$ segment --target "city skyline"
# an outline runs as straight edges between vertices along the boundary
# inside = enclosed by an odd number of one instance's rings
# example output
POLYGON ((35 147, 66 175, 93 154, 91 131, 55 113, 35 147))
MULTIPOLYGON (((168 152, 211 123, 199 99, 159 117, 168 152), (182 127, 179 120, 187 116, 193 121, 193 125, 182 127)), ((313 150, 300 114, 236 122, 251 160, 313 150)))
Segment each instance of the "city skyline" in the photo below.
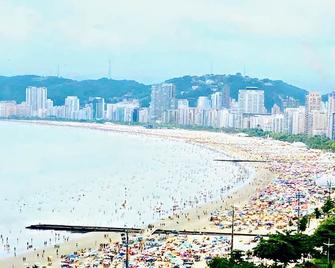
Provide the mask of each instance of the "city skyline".
POLYGON ((161 2, 146 0, 139 3, 109 1, 103 0, 93 4, 88 1, 52 1, 47 4, 37 0, 26 3, 4 0, 1 5, 0 14, 2 21, 0 31, 2 42, 0 56, 4 59, 0 65, 0 74, 7 75, 27 74, 56 75, 78 79, 109 77, 110 72, 115 79, 133 79, 147 84, 158 83, 171 77, 209 73, 240 73, 255 77, 266 77, 283 80, 309 90, 317 89, 324 93, 329 92, 335 87, 333 62, 335 55, 332 38, 334 34, 334 3, 330 1, 293 1, 286 1, 271 4, 267 1, 209 1, 161 2))
POLYGON ((19 118, 28 119, 33 118, 63 120, 81 121, 133 123, 182 126, 213 128, 222 129, 259 129, 275 133, 298 134, 305 134, 309 136, 326 136, 331 139, 335 140, 335 91, 329 94, 328 102, 323 102, 319 92, 310 92, 306 97, 305 106, 296 101, 290 101, 290 98, 282 102, 282 108, 275 103, 270 110, 266 110, 264 89, 254 87, 248 87, 239 90, 237 99, 231 98, 229 85, 216 90, 209 95, 199 96, 195 106, 191 106, 188 99, 176 97, 176 86, 172 83, 163 83, 151 86, 151 98, 149 107, 142 107, 138 99, 126 98, 116 103, 106 102, 104 98, 95 96, 90 97, 88 102, 80 103, 80 99, 76 96, 67 96, 64 101, 64 105, 54 105, 53 100, 47 97, 47 87, 26 87, 26 102, 18 103, 14 100, 0 101, 0 118, 19 118))

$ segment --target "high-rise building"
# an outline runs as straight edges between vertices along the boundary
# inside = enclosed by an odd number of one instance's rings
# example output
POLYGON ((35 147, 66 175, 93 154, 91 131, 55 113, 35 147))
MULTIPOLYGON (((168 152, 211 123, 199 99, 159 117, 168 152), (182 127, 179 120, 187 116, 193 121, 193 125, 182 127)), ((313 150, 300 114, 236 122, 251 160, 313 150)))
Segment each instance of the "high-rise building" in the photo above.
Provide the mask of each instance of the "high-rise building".
POLYGON ((162 84, 152 85, 151 92, 150 113, 150 115, 151 121, 162 120, 163 114, 166 110, 176 109, 176 88, 174 84, 170 83, 164 83, 162 84))
POLYGON ((117 117, 116 114, 118 106, 117 104, 107 103, 106 106, 106 120, 113 121, 119 121, 115 118, 117 117))
POLYGON ((51 116, 54 104, 52 100, 51 99, 47 99, 47 116, 49 117, 51 116))
POLYGON ((333 113, 332 116, 332 127, 331 125, 332 130, 332 134, 331 139, 334 140, 335 140, 335 113, 333 113))
POLYGON ((305 131, 305 108, 304 106, 300 106, 297 108, 286 108, 284 113, 285 119, 284 128, 286 133, 293 134, 303 134, 305 131))
POLYGON ((221 128, 229 128, 230 126, 229 122, 230 118, 230 114, 228 109, 222 109, 218 111, 218 127, 221 128))
POLYGON ((278 133, 283 133, 284 131, 284 122, 285 122, 284 118, 284 114, 279 114, 277 113, 272 115, 272 131, 278 133))
POLYGON ((168 124, 176 124, 178 119, 178 110, 176 109, 169 109, 171 110, 167 110, 163 112, 163 117, 162 119, 163 123, 168 124))
POLYGON ((45 117, 47 113, 47 88, 43 87, 30 87, 26 88, 26 104, 30 106, 30 116, 39 117, 45 117))
POLYGON ((242 128, 242 119, 243 121, 242 115, 239 111, 239 106, 238 102, 234 99, 231 100, 230 108, 229 123, 229 127, 234 128, 242 128))
POLYGON ((183 108, 178 108, 177 121, 178 124, 181 125, 189 125, 189 108, 185 108, 181 107, 183 108))
POLYGON ((200 96, 198 99, 197 104, 197 108, 201 110, 207 110, 211 108, 211 103, 208 97, 206 96, 200 96))
POLYGON ((131 122, 139 122, 139 108, 134 108, 132 111, 132 115, 131 122))
POLYGON ((203 109, 197 109, 199 108, 195 109, 194 120, 194 124, 200 126, 206 126, 207 124, 207 110, 203 109))
POLYGON ((327 121, 328 123, 327 117, 327 113, 323 111, 313 110, 312 110, 309 115, 311 119, 311 127, 310 134, 313 135, 326 135, 327 131, 327 121))
POLYGON ((123 101, 116 103, 107 103, 106 106, 106 112, 105 119, 110 121, 129 122, 127 123, 134 122, 138 122, 139 118, 139 101, 137 100, 123 100, 123 101))
POLYGON ((240 90, 239 91, 238 97, 239 109, 240 113, 255 114, 265 114, 266 112, 264 105, 264 91, 254 87, 247 87, 246 89, 240 90))
POLYGON ((221 92, 216 92, 211 95, 211 105, 213 109, 221 109, 223 106, 223 93, 221 92))
POLYGON ((319 92, 311 92, 306 96, 305 109, 305 133, 310 135, 312 134, 313 126, 312 111, 320 111, 321 109, 321 96, 319 92))
POLYGON ((306 102, 305 104, 306 108, 306 112, 308 112, 308 113, 314 110, 318 110, 317 111, 321 110, 321 96, 319 92, 310 92, 306 97, 306 102))
POLYGON ((104 119, 105 115, 105 105, 104 98, 98 97, 94 97, 92 101, 93 119, 97 120, 101 120, 104 119))
POLYGON ((79 110, 78 115, 78 120, 92 120, 93 118, 93 112, 92 105, 90 104, 86 104, 83 108, 79 110))
POLYGON ((76 119, 78 118, 78 114, 80 109, 80 102, 78 97, 76 96, 68 96, 65 100, 65 114, 66 118, 71 119, 76 119))
POLYGON ((139 111, 139 120, 137 120, 141 123, 148 123, 149 121, 149 109, 147 108, 141 108, 139 111))
POLYGON ((207 122, 207 126, 215 128, 219 128, 220 126, 220 111, 222 110, 215 109, 211 109, 207 111, 208 117, 207 122))
POLYGON ((222 107, 225 108, 229 109, 230 107, 231 102, 230 95, 230 87, 229 85, 225 85, 222 92, 222 107))
POLYGON ((335 134, 333 131, 333 127, 335 122, 334 123, 335 105, 335 92, 333 92, 328 95, 328 104, 327 108, 328 120, 328 129, 327 136, 332 139, 334 139, 333 138, 335 134))

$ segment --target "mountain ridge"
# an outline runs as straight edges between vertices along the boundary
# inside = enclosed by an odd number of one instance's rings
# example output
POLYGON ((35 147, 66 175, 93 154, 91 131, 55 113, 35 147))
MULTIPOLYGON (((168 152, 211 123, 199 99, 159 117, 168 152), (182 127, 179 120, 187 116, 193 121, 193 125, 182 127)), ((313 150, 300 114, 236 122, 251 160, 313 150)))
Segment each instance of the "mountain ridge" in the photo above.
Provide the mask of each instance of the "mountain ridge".
MULTIPOLYGON (((78 80, 53 76, 23 75, 15 76, 0 76, 0 100, 15 100, 19 102, 25 101, 25 89, 29 86, 44 86, 48 88, 48 98, 54 100, 55 105, 62 105, 66 96, 74 95, 78 96, 83 103, 88 102, 89 97, 100 96, 111 102, 116 102, 124 98, 138 98, 143 106, 149 106, 151 86, 132 80, 118 80, 103 78, 96 79, 78 80)), ((239 73, 233 75, 229 74, 209 74, 198 76, 184 75, 186 76, 172 78, 165 81, 176 84, 177 98, 187 98, 193 107, 196 103, 197 96, 207 96, 216 91, 221 90, 226 85, 230 86, 231 97, 237 100, 238 90, 250 86, 257 87, 264 90, 265 94, 265 105, 268 110, 272 107, 274 103, 282 106, 282 99, 288 96, 297 100, 303 106, 307 90, 289 84, 281 80, 273 80, 266 78, 262 79, 243 76, 239 73)))

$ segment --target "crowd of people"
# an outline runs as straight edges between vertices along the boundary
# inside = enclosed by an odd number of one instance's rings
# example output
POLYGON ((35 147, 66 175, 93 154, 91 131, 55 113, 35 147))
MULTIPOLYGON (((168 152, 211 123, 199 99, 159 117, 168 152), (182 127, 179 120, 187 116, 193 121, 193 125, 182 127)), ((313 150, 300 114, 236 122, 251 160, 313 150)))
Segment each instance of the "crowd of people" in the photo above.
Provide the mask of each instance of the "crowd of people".
MULTIPOLYGON (((320 207, 327 195, 328 188, 318 184, 318 177, 334 178, 334 168, 331 164, 335 162, 334 155, 317 150, 311 150, 300 144, 291 144, 270 139, 243 137, 218 133, 187 132, 183 131, 170 132, 165 130, 152 130, 151 135, 162 137, 172 137, 176 139, 183 139, 196 144, 200 144, 219 152, 224 152, 231 157, 237 159, 266 160, 264 163, 247 164, 254 167, 245 169, 243 176, 234 175, 235 180, 231 185, 238 184, 241 180, 245 185, 240 190, 227 184, 218 189, 223 194, 214 202, 210 193, 205 191, 197 197, 203 202, 190 204, 193 210, 186 209, 182 202, 176 208, 171 207, 170 215, 154 224, 154 228, 167 228, 200 230, 210 230, 224 233, 231 231, 232 217, 232 210, 234 210, 234 228, 236 233, 246 233, 254 236, 237 238, 234 242, 234 248, 247 251, 255 246, 260 236, 280 230, 297 228, 297 221, 301 216, 312 213, 316 207, 320 207), (270 171, 274 178, 258 178, 264 170, 270 171), (253 180, 249 181, 245 179, 251 169, 256 171, 253 180), (210 203, 213 205, 200 205, 204 203, 210 203), (247 203, 243 198, 247 196, 247 203), (247 190, 253 194, 248 195, 247 190)), ((231 247, 230 237, 222 235, 212 236, 178 235, 174 234, 166 235, 158 235, 150 232, 145 235, 131 235, 129 247, 129 259, 130 267, 205 267, 205 262, 214 257, 229 254, 231 247)), ((64 267, 123 267, 125 260, 125 244, 119 239, 111 239, 107 233, 103 239, 98 241, 94 247, 83 247, 79 244, 73 251, 62 255, 60 261, 64 267)), ((155 214, 160 215, 159 206, 152 208, 155 214)))

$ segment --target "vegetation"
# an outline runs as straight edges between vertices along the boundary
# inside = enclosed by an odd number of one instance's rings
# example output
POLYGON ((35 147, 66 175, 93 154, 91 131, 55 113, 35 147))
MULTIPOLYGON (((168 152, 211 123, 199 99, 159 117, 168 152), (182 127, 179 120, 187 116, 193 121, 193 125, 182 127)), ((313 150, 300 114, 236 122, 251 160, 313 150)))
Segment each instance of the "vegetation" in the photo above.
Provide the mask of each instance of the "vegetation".
POLYGON ((295 142, 301 142, 305 144, 308 148, 326 150, 330 151, 335 152, 335 141, 328 138, 324 136, 310 136, 303 134, 291 134, 277 133, 263 130, 258 128, 252 129, 245 129, 223 128, 217 128, 201 126, 194 126, 196 125, 188 126, 184 126, 170 125, 164 124, 166 125, 160 125, 160 127, 165 128, 180 128, 192 130, 202 130, 214 132, 235 133, 235 134, 239 133, 243 133, 249 136, 254 137, 269 137, 278 140, 292 143, 295 142))
POLYGON ((239 250, 234 250, 230 258, 215 258, 208 263, 210 264, 208 264, 210 268, 255 268, 260 267, 253 264, 255 263, 245 261, 243 258, 244 256, 244 252, 239 250))
POLYGON ((306 215, 304 216, 300 219, 298 225, 299 223, 299 230, 303 232, 306 230, 309 220, 309 217, 310 216, 306 215))
POLYGON ((240 73, 233 75, 214 75, 192 76, 187 76, 171 79, 167 81, 175 84, 177 89, 177 98, 186 98, 189 100, 191 105, 195 105, 196 101, 199 96, 207 96, 213 92, 217 88, 219 89, 225 85, 230 86, 230 96, 237 100, 238 98, 238 91, 250 86, 259 88, 264 90, 265 96, 265 106, 269 111, 275 103, 281 106, 282 104, 282 99, 288 96, 298 100, 300 104, 304 104, 307 91, 291 85, 279 80, 259 79, 241 75, 240 73), (194 86, 197 86, 196 90, 194 90, 194 86), (213 80, 215 84, 211 84, 213 80))
POLYGON ((335 203, 332 199, 328 198, 327 199, 321 209, 322 209, 323 213, 327 215, 331 212, 330 211, 334 209, 335 207, 335 203))
POLYGON ((111 102, 115 102, 127 97, 136 98, 140 100, 142 105, 146 106, 149 104, 151 87, 131 80, 116 80, 104 78, 93 80, 84 80, 80 81, 52 76, 48 77, 44 77, 33 75, 25 75, 23 76, 16 76, 10 77, 0 76, 0 100, 15 100, 19 102, 25 101, 25 89, 29 86, 43 86, 48 88, 48 98, 52 99, 56 105, 63 105, 66 96, 77 95, 83 104, 89 101, 89 97, 100 96, 111 102))
POLYGON ((262 259, 268 259, 273 261, 277 263, 283 263, 285 268, 288 264, 288 263, 295 262, 303 257, 305 257, 310 254, 314 251, 313 246, 312 239, 307 235, 299 233, 293 234, 288 232, 284 233, 278 233, 270 235, 268 239, 262 239, 259 243, 254 250, 254 255, 262 259))
MULTIPOLYGON (((327 218, 326 218, 318 227, 312 237, 314 245, 321 248, 319 252, 319 256, 317 255, 315 256, 320 257, 324 256, 325 257, 328 251, 328 247, 324 244, 328 244, 328 240, 332 243, 334 244, 335 240, 335 216, 331 216, 327 218)), ((330 252, 330 259, 333 260, 335 259, 335 246, 332 246, 330 252)))
POLYGON ((209 262, 208 266, 211 268, 256 268, 259 267, 250 262, 243 261, 239 263, 233 261, 229 259, 223 258, 218 258, 215 258, 209 262))
MULTIPOLYGON (((151 89, 150 85, 146 85, 130 80, 116 80, 104 78, 93 80, 84 80, 80 81, 52 76, 44 77, 32 75, 10 77, 0 76, 0 100, 14 100, 21 102, 25 100, 25 88, 28 86, 44 86, 48 88, 48 97, 54 100, 55 104, 59 105, 63 104, 66 96, 75 95, 79 97, 82 102, 87 102, 89 97, 98 96, 104 97, 107 101, 117 101, 127 97, 140 99, 142 105, 147 106, 149 105, 151 89)), ((191 105, 195 105, 199 96, 208 96, 216 90, 220 90, 227 84, 230 88, 230 93, 231 97, 237 99, 238 90, 250 86, 261 88, 265 90, 265 107, 270 110, 274 103, 282 105, 281 99, 289 96, 297 100, 303 105, 307 91, 278 80, 262 79, 253 78, 237 74, 235 75, 217 75, 187 76, 175 78, 167 81, 176 84, 177 98, 183 98, 188 99, 191 105)))
POLYGON ((335 152, 335 141, 331 140, 328 138, 324 136, 310 136, 303 134, 289 134, 277 133, 266 131, 261 130, 263 129, 246 129, 242 130, 242 132, 250 136, 261 137, 270 137, 277 140, 289 142, 291 143, 296 142, 300 142, 305 143, 308 148, 315 149, 328 150, 334 152, 335 152))
MULTIPOLYGON (((248 257, 253 256, 257 257, 262 260, 272 261, 274 263, 270 265, 257 265, 253 263, 245 261, 244 254, 242 251, 234 251, 230 258, 214 258, 209 264, 209 268, 243 268, 253 268, 257 267, 262 268, 272 268, 287 267, 290 263, 295 263, 295 268, 328 268, 327 260, 328 250, 328 243, 334 244, 335 240, 335 215, 329 215, 323 222, 322 222, 311 236, 299 232, 295 233, 291 231, 282 233, 280 232, 271 235, 267 238, 261 239, 256 247, 250 252, 245 253, 248 257), (309 257, 315 258, 312 262, 304 261, 309 257)), ((327 199, 324 204, 322 211, 326 214, 330 212, 334 204, 333 200, 327 199)), ((309 216, 304 216, 300 221, 300 230, 306 229, 309 218, 309 216)), ((329 267, 334 267, 332 261, 335 260, 335 245, 330 247, 330 263, 329 267)), ((322 214, 319 209, 313 213, 321 218, 322 214)))

